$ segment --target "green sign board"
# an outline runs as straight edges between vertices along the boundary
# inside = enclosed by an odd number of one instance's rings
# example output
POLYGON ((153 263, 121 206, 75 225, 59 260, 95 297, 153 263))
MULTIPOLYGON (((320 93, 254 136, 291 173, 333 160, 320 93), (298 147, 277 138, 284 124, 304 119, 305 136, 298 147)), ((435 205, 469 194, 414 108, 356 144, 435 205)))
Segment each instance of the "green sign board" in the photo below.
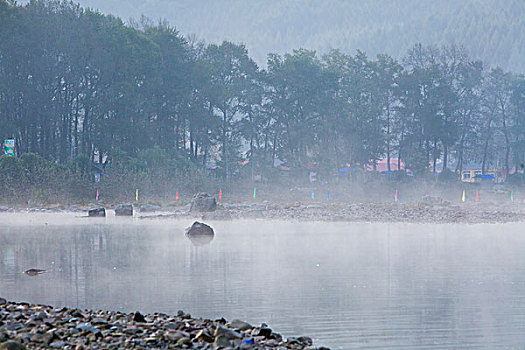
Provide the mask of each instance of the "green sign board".
POLYGON ((11 140, 7 139, 9 140, 4 140, 4 154, 7 156, 15 156, 15 140, 11 140))

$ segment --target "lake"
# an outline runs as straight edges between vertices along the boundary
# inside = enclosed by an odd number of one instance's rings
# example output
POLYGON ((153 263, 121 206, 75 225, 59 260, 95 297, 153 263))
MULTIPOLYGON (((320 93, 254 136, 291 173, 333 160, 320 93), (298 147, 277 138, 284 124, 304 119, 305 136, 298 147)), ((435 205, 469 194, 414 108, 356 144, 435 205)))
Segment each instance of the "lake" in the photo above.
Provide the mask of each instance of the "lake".
POLYGON ((522 224, 412 224, 289 222, 253 220, 208 222, 215 230, 215 238, 208 245, 196 246, 184 234, 184 229, 192 224, 194 220, 157 220, 109 217, 105 219, 79 218, 72 214, 0 214, 0 296, 10 300, 80 308, 167 313, 172 315, 181 309, 195 317, 241 319, 256 325, 264 322, 285 337, 304 335, 312 337, 316 345, 325 345, 334 349, 375 348, 380 349, 525 348, 525 237, 522 224), (30 268, 47 269, 47 273, 32 277, 21 273, 30 268))

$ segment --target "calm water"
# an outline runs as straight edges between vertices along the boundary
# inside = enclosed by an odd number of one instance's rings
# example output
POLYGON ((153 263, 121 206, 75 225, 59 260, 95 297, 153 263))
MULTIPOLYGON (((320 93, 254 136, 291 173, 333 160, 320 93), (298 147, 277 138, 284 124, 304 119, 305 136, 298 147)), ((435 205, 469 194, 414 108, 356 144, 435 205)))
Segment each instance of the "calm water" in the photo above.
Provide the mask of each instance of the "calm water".
POLYGON ((311 335, 317 344, 343 349, 380 348, 414 349, 488 348, 525 349, 525 237, 522 224, 480 225, 357 224, 353 223, 294 223, 261 221, 211 222, 217 234, 209 245, 196 247, 184 235, 184 228, 192 224, 191 220, 154 221, 123 218, 91 219, 76 218, 72 215, 35 215, 1 214, 0 219, 0 295, 10 300, 94 309, 175 313, 180 309, 199 317, 213 318, 242 319, 257 325, 264 321, 284 336, 311 335), (33 278, 21 272, 30 268, 47 268, 48 273, 33 278))

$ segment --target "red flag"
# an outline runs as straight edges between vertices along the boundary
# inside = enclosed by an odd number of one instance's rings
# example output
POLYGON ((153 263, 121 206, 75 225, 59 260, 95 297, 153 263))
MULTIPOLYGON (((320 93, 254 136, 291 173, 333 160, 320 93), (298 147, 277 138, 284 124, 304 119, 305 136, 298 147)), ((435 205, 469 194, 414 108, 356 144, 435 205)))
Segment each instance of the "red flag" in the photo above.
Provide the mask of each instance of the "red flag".
POLYGON ((219 200, 222 200, 222 189, 220 189, 219 192, 219 200))
POLYGON ((179 193, 177 190, 176 193, 175 200, 177 201, 179 197, 179 193))

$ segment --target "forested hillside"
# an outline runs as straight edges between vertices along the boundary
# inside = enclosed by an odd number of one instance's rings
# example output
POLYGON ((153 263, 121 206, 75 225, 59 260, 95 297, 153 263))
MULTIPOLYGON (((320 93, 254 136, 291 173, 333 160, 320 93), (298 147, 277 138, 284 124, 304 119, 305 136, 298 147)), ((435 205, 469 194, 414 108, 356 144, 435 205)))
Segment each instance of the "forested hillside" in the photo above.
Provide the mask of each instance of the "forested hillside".
POLYGON ((521 0, 372 0, 198 0, 187 1, 166 0, 80 0, 81 5, 97 8, 104 12, 120 16, 126 20, 131 17, 138 18, 142 13, 155 20, 162 18, 166 19, 184 34, 195 34, 206 41, 219 43, 224 40, 245 43, 251 55, 260 64, 265 64, 267 52, 285 53, 297 48, 315 49, 322 54, 334 47, 352 55, 358 49, 365 51, 371 56, 381 53, 387 53, 399 58, 415 43, 442 45, 454 44, 465 46, 471 56, 502 68, 525 73, 525 1, 521 0))

